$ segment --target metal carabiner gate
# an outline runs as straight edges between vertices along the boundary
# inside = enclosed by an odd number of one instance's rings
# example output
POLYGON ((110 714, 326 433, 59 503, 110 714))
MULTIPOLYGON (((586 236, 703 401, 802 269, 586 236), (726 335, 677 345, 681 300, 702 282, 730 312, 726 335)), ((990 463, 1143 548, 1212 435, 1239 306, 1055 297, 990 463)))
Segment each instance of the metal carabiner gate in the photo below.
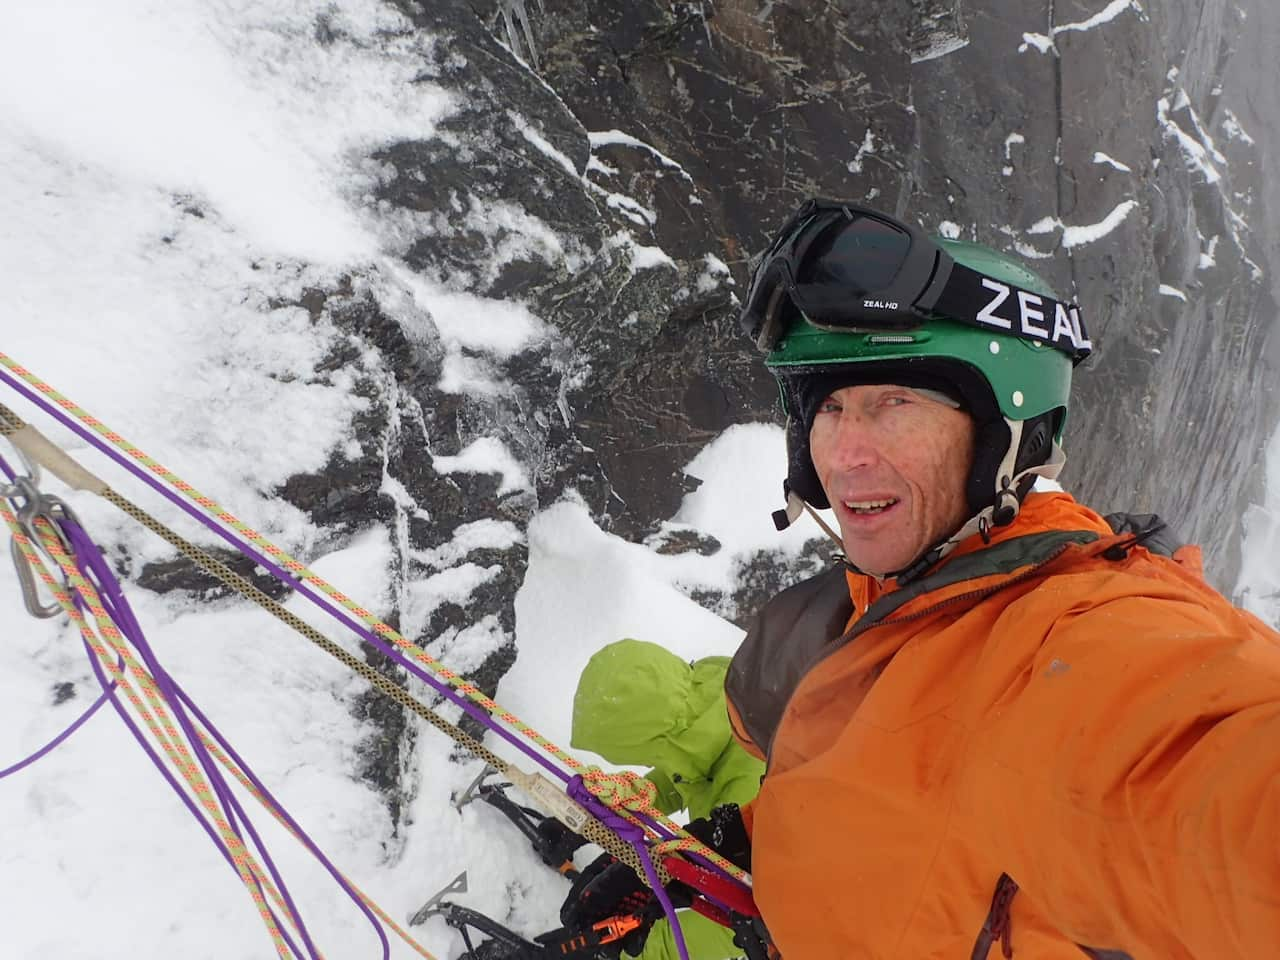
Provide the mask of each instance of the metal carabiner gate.
MULTIPOLYGON (((68 554, 72 552, 71 544, 57 524, 60 519, 74 519, 74 515, 68 506, 58 497, 42 493, 39 488, 40 474, 38 465, 31 463, 19 449, 18 454, 28 471, 28 475, 15 477, 12 482, 0 484, 0 496, 10 500, 20 499, 22 503, 15 512, 18 523, 35 546, 53 559, 42 543, 36 520, 43 517, 52 527, 68 554)), ((21 548, 15 535, 10 538, 10 551, 20 585, 24 606, 29 614, 37 618, 46 619, 55 617, 63 611, 60 603, 45 604, 41 600, 33 568, 21 548)))

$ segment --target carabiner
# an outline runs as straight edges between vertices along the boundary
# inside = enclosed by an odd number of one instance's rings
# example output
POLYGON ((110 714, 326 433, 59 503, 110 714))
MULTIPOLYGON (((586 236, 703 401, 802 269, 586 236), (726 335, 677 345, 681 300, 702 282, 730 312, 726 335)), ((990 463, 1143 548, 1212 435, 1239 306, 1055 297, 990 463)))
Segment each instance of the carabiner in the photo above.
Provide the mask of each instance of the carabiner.
POLYGON ((15 537, 10 539, 10 551, 13 558, 21 590, 24 606, 29 614, 40 619, 48 619, 56 616, 62 612, 62 606, 57 602, 44 606, 40 601, 34 573, 15 537))
MULTIPOLYGON (((78 522, 68 505, 58 497, 42 493, 38 487, 40 475, 38 466, 30 462, 19 451, 19 455, 29 471, 28 475, 16 477, 13 482, 0 487, 0 495, 11 500, 17 498, 23 501, 16 511, 16 519, 32 544, 52 560, 52 556, 43 543, 35 522, 42 517, 47 521, 68 555, 73 555, 72 545, 58 523, 62 519, 78 522)), ((45 604, 41 602, 34 571, 14 536, 10 542, 10 548, 21 590, 24 605, 28 613, 37 618, 46 619, 54 617, 63 611, 60 603, 45 604)))

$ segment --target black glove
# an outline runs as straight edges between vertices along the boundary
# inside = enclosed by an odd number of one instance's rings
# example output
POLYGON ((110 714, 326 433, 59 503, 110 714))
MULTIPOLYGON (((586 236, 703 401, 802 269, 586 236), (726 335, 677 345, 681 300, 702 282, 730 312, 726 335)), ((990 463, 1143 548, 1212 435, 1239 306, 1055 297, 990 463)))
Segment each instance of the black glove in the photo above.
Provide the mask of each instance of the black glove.
MULTIPOLYGON (((629 866, 606 853, 587 866, 575 879, 560 911, 561 920, 567 930, 584 931, 606 918, 633 914, 643 919, 640 927, 599 952, 617 957, 617 950, 607 949, 618 946, 632 956, 639 953, 654 921, 662 915, 661 906, 648 886, 629 866)), ((737 804, 727 804, 715 808, 708 817, 692 821, 686 828, 687 832, 740 868, 750 871, 750 841, 737 804)), ((676 907, 685 907, 691 903, 691 890, 682 884, 673 882, 665 889, 676 907)))
POLYGON ((738 805, 730 803, 715 807, 708 816, 691 821, 685 828, 688 833, 739 868, 750 873, 751 861, 751 842, 738 805))
POLYGON ((588 865, 573 882, 569 893, 562 905, 560 915, 563 925, 570 930, 585 930, 601 920, 620 915, 648 915, 656 903, 656 898, 645 882, 628 866, 606 852, 588 865))
POLYGON ((544 863, 566 876, 573 878, 578 874, 573 866, 572 859, 574 852, 588 841, 552 817, 544 817, 533 830, 536 837, 533 841, 534 849, 544 863))

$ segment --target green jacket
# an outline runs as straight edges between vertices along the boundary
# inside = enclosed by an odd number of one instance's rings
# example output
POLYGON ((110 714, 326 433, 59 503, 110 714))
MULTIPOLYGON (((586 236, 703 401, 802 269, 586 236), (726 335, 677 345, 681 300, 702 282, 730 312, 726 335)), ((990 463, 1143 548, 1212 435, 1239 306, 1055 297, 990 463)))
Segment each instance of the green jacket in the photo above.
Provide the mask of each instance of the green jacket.
MULTIPOLYGON (((626 638, 604 647, 591 658, 580 678, 574 701, 571 744, 576 748, 590 750, 616 764, 652 766, 646 776, 658 789, 656 804, 665 814, 686 808, 691 819, 706 817, 715 806, 727 803, 747 804, 758 792, 765 765, 740 747, 731 733, 724 696, 724 681, 730 657, 706 657, 690 664, 657 644, 626 638)), ((679 916, 692 960, 719 960, 740 955, 729 930, 688 910, 679 916)), ((674 938, 666 921, 660 921, 649 935, 640 957, 644 960, 677 960, 674 938)))

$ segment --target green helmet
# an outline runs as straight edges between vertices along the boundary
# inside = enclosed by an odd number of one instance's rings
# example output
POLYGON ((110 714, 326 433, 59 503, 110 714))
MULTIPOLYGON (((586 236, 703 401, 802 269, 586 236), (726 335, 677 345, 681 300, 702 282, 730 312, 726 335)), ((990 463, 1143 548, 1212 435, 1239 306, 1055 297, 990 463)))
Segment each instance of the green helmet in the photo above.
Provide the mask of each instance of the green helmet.
MULTIPOLYGON (((965 490, 972 516, 983 515, 992 526, 1012 522, 1036 475, 1056 477, 1064 458, 1059 445, 1066 419, 1073 362, 1070 356, 1049 344, 955 320, 937 312, 908 329, 838 329, 818 327, 791 305, 783 311, 783 334, 764 361, 777 380, 788 417, 787 432, 789 459, 787 490, 820 509, 830 505, 818 479, 809 453, 808 434, 817 405, 839 387, 861 384, 891 383, 938 390, 956 399, 974 419, 976 431, 975 459, 965 490)), ((977 244, 935 237, 931 240, 957 263, 1003 284, 1057 301, 1047 282, 1016 258, 977 244)))

